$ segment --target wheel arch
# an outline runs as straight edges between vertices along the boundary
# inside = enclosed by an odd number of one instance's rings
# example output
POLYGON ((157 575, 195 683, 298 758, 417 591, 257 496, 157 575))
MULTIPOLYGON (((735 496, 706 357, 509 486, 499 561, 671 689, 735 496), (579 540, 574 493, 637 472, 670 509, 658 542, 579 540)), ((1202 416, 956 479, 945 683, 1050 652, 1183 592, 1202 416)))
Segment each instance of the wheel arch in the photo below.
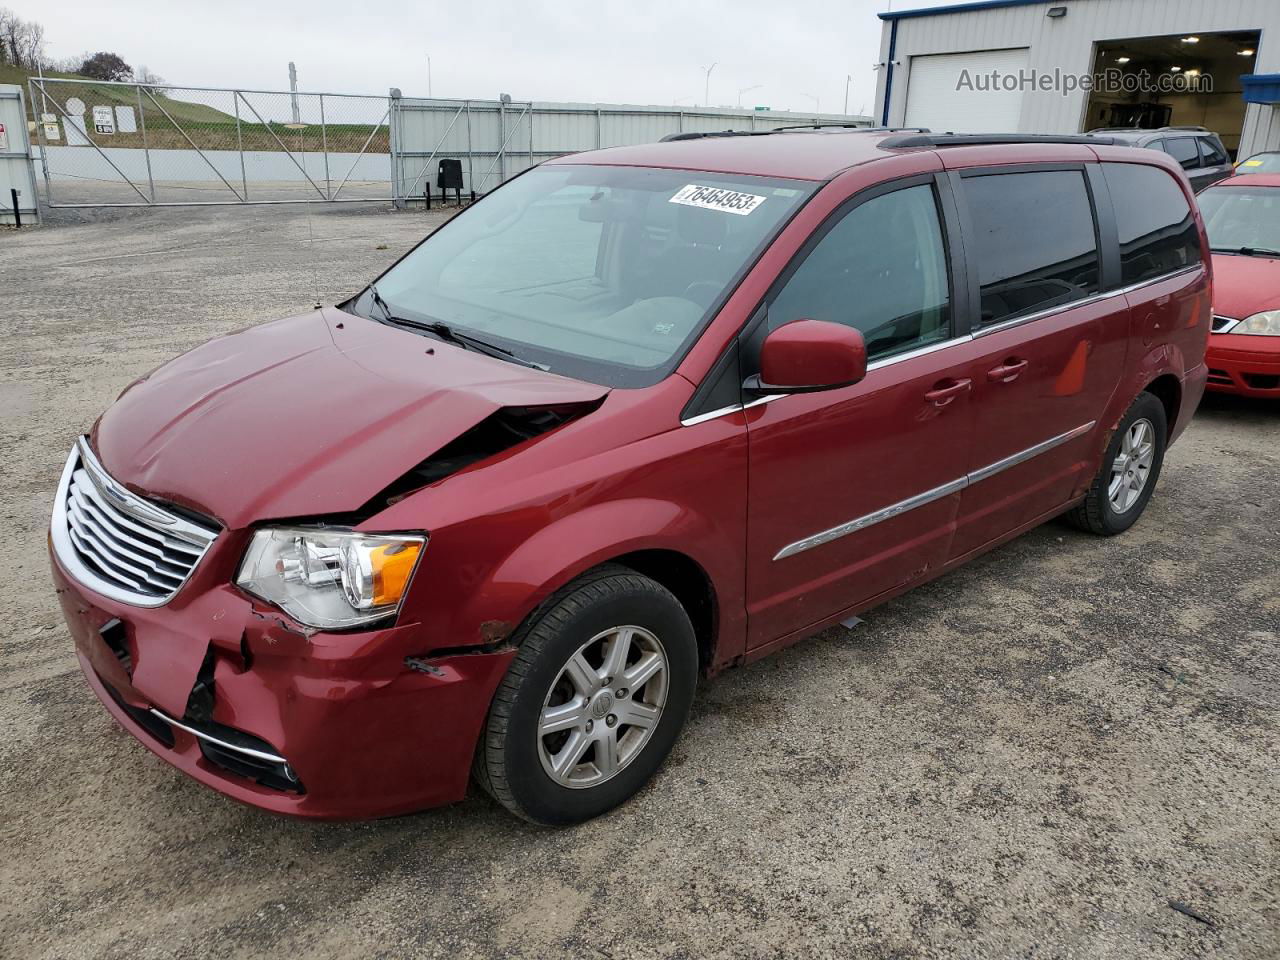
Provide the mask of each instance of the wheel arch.
POLYGON ((1167 426, 1166 437, 1172 437, 1175 432, 1175 426, 1178 422, 1182 400, 1182 385, 1180 379, 1172 373, 1163 373, 1152 380, 1145 386, 1142 392, 1150 393, 1157 397, 1161 402, 1166 414, 1167 426))
POLYGON ((745 639, 744 614, 735 617, 734 612, 742 607, 740 592, 734 595, 732 585, 743 583, 743 544, 734 541, 721 526, 683 506, 664 500, 636 498, 593 505, 542 528, 510 553, 487 577, 487 582, 476 591, 471 610, 462 617, 464 624, 494 624, 488 636, 482 628, 482 640, 502 642, 521 633, 521 628, 539 614, 554 595, 575 580, 612 563, 653 579, 671 592, 688 612, 698 643, 700 669, 712 673, 737 656, 745 639))
POLYGON ((672 593, 684 608, 693 625, 698 647, 700 671, 705 674, 709 671, 714 658, 719 620, 719 608, 714 585, 710 577, 700 564, 688 555, 672 549, 661 548, 635 551, 612 558, 607 562, 624 566, 655 581, 672 593))

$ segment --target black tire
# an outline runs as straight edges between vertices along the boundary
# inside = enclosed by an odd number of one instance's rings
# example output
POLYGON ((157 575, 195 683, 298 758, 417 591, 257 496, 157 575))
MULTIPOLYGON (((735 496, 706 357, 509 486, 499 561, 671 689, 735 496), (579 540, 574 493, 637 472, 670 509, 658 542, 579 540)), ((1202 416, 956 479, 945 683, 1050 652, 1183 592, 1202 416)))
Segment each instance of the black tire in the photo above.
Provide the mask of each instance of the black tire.
POLYGON ((1102 536, 1113 536, 1128 530, 1143 513, 1155 489, 1162 467, 1167 441, 1167 416, 1162 402, 1152 394, 1144 392, 1138 395, 1118 425, 1102 459, 1099 469, 1084 500, 1064 515, 1066 520, 1077 528, 1102 536), (1119 456, 1126 437, 1135 424, 1143 420, 1150 424, 1153 432, 1153 456, 1146 480, 1136 500, 1123 511, 1117 510, 1108 493, 1113 479, 1113 465, 1119 456))
POLYGON ((606 565, 568 584, 546 602, 513 637, 520 650, 494 696, 472 769, 479 784, 509 811, 531 822, 546 825, 568 825, 591 819, 621 804, 643 787, 668 755, 686 721, 694 695, 698 670, 697 642, 689 617, 675 596, 657 582, 619 565, 606 565), (633 756, 611 778, 593 786, 573 787, 562 785, 544 768, 537 729, 544 704, 570 659, 592 638, 619 626, 638 626, 658 639, 666 660, 665 700, 656 724, 633 756))

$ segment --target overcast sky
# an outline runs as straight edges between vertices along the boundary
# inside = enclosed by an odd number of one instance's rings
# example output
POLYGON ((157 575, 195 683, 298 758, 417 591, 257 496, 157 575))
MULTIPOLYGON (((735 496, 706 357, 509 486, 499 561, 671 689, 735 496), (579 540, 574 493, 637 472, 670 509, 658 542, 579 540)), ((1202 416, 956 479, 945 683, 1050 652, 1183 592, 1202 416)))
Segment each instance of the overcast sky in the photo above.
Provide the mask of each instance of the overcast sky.
MULTIPOLYGON (((425 3, 420 0, 311 0, 221 0, 217 2, 119 0, 0 0, 24 17, 45 24, 49 56, 62 59, 86 51, 115 51, 132 65, 144 64, 171 83, 287 90, 287 62, 296 61, 301 90, 380 94, 397 85, 407 97, 427 95, 427 55, 431 57, 433 93, 441 97, 492 99, 504 91, 517 100, 636 103, 667 105, 704 103, 704 68, 715 63, 710 79, 710 105, 735 105, 741 88, 761 85, 742 94, 742 104, 809 111, 843 112, 846 76, 850 74, 849 111, 872 110, 881 22, 875 14, 890 7, 889 0, 467 0, 425 3)), ((892 0, 895 10, 937 5, 945 0, 892 0)))

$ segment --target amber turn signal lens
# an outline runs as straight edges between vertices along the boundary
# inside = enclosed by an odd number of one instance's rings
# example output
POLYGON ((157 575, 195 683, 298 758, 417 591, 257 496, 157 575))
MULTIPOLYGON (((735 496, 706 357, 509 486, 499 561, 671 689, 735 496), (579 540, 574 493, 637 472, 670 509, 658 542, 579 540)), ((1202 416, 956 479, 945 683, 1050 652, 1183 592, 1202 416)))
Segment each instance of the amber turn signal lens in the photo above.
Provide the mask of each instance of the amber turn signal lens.
POLYGON ((410 542, 389 544, 377 547, 370 552, 373 586, 373 605, 378 606, 398 603, 403 595, 420 553, 423 544, 410 542))

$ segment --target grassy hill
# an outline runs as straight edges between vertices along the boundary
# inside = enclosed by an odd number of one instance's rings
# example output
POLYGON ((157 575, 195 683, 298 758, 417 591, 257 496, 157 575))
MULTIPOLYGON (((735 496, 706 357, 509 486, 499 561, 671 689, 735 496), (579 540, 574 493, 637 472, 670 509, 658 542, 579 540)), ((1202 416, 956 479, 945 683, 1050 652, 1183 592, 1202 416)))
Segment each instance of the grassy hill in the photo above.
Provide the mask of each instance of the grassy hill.
MULTIPOLYGON (((44 78, 72 81, 76 82, 49 84, 47 90, 51 97, 56 96, 61 105, 72 96, 80 97, 87 105, 128 105, 137 108, 137 92, 134 86, 117 86, 72 74, 45 71, 44 78)), ((234 116, 207 105, 179 100, 156 94, 156 98, 176 120, 194 123, 234 123, 234 116)), ((22 85, 29 96, 28 79, 36 75, 25 69, 6 64, 0 66, 0 83, 14 83, 22 85)), ((149 122, 152 112, 163 123, 163 116, 144 94, 142 103, 149 122)))
MULTIPOLYGON (((358 151, 370 133, 371 124, 329 122, 324 131, 314 122, 299 131, 277 120, 261 123, 250 108, 242 104, 238 126, 230 93, 221 92, 193 92, 191 96, 202 97, 224 104, 226 109, 179 99, 156 90, 153 101, 145 92, 141 98, 142 123, 137 131, 103 136, 93 132, 91 123, 86 135, 101 147, 143 147, 142 124, 146 128, 146 145, 153 149, 188 149, 191 142, 202 149, 233 150, 242 145, 245 150, 280 152, 282 143, 291 151, 316 152, 326 145, 331 152, 358 151)), ((45 79, 61 79, 69 82, 47 84, 47 94, 63 108, 70 97, 82 99, 88 111, 94 106, 130 106, 139 111, 138 88, 132 85, 117 86, 72 74, 46 72, 45 79)), ((0 83, 20 83, 29 96, 28 70, 0 64, 0 83)), ((381 125, 368 148, 371 153, 386 153, 389 149, 388 127, 381 125)), ((33 120, 43 111, 38 103, 27 107, 33 120)), ((248 98, 265 115, 260 94, 248 98)), ((63 114, 51 105, 48 111, 64 122, 63 114)), ((274 106, 281 108, 287 101, 280 99, 274 106)))

